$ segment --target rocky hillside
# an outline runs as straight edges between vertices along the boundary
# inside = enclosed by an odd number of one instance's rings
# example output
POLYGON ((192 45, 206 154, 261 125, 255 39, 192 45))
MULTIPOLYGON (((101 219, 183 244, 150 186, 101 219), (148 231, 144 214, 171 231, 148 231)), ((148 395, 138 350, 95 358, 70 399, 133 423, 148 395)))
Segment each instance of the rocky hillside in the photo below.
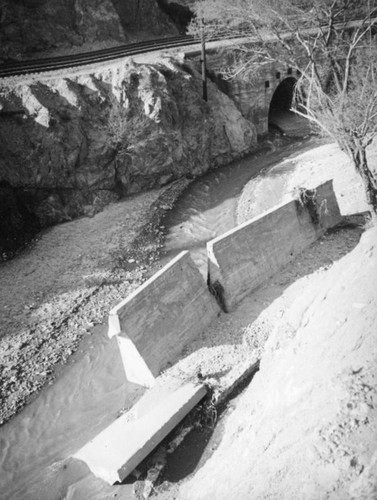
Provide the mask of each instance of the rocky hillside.
POLYGON ((9 201, 1 206, 1 234, 7 234, 15 225, 22 230, 22 220, 15 211, 15 207, 37 226, 42 227, 82 215, 92 215, 105 204, 122 196, 165 184, 183 176, 196 176, 215 166, 223 164, 250 151, 256 144, 255 127, 244 119, 231 100, 209 82, 209 103, 202 100, 200 75, 189 64, 169 59, 163 59, 157 64, 143 64, 113 65, 109 69, 69 78, 50 79, 3 88, 0 94, 0 177, 2 181, 0 188, 9 201))
POLYGON ((167 36, 177 34, 177 29, 168 16, 159 8, 156 0, 0 0, 0 60, 17 59, 22 59, 34 56, 42 56, 49 53, 63 53, 69 51, 92 50, 97 47, 114 45, 136 39, 167 36))

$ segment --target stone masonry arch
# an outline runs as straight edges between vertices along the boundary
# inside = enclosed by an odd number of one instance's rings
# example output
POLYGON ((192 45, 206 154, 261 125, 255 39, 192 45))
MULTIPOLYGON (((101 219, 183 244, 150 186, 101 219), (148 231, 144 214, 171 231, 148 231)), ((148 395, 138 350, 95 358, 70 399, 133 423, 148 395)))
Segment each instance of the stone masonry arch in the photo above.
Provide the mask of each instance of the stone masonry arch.
POLYGON ((233 55, 231 51, 220 51, 207 53, 207 69, 209 78, 226 94, 233 100, 244 117, 253 123, 259 136, 266 134, 269 130, 270 109, 279 107, 278 100, 282 101, 281 105, 288 110, 292 101, 293 91, 294 85, 298 79, 299 73, 294 69, 283 64, 274 63, 269 65, 263 65, 254 72, 256 73, 248 77, 242 76, 228 79, 224 79, 222 75, 222 67, 232 61, 233 55))

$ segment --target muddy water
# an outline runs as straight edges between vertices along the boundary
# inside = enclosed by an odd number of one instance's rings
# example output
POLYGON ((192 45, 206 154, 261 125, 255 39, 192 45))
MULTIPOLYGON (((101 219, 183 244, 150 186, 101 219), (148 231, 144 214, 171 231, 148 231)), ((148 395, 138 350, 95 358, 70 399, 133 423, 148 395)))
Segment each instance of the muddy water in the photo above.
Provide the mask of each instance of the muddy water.
MULTIPOLYGON (((46 390, 22 412, 12 420, 0 428, 0 499, 5 500, 82 500, 86 499, 97 500, 107 498, 116 490, 92 476, 86 466, 68 458, 78 449, 114 420, 120 409, 137 397, 137 387, 126 383, 123 369, 115 340, 107 339, 106 327, 95 327, 92 335, 84 340, 80 350, 62 372, 57 382, 46 390)), ((127 488, 123 487, 121 498, 131 498, 127 493, 127 488)))
MULTIPOLYGON (((0 428, 0 500, 99 500, 116 496, 118 500, 131 498, 131 485, 125 485, 112 487, 93 477, 86 466, 69 458, 72 454, 113 420, 122 407, 131 405, 138 395, 136 387, 126 383, 116 344, 107 338, 105 326, 95 328, 93 334, 85 339, 80 350, 53 385, 46 390, 18 416, 0 428)), ((165 251, 162 261, 167 261, 181 250, 188 249, 204 276, 206 271, 205 242, 235 226, 235 211, 237 198, 246 182, 265 168, 272 166, 290 155, 311 147, 310 141, 293 142, 288 140, 278 151, 264 152, 219 169, 194 182, 165 221, 167 232, 165 251)))
POLYGON ((207 267, 206 242, 233 228, 237 224, 236 217, 236 211, 237 201, 245 184, 251 179, 284 159, 297 154, 314 146, 314 139, 300 140, 287 138, 277 150, 266 150, 211 172, 199 179, 191 185, 176 205, 174 211, 166 217, 164 222, 167 228, 167 233, 163 258, 164 263, 183 250, 189 250, 192 257, 202 274, 206 279, 207 267))

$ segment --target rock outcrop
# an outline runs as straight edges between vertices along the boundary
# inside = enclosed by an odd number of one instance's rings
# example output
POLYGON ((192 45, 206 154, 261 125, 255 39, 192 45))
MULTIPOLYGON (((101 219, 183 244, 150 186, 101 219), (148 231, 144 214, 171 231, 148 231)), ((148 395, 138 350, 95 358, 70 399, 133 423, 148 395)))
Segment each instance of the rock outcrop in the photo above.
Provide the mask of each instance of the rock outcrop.
POLYGON ((43 55, 47 53, 63 53, 69 51, 75 52, 82 50, 89 51, 96 47, 116 45, 130 40, 178 34, 177 29, 167 15, 160 10, 155 0, 11 0, 0 0, 0 60, 21 59, 43 55))
POLYGON ((154 36, 155 37, 161 37, 177 35, 178 31, 175 21, 169 13, 162 10, 158 0, 111 0, 112 3, 119 17, 125 35, 129 37, 133 34, 138 34, 139 38, 154 36))
POLYGON ((188 64, 165 58, 156 64, 142 64, 114 65, 109 69, 88 75, 18 85, 2 92, 0 96, 0 146, 2 153, 0 160, 0 177, 16 190, 22 190, 30 213, 35 214, 41 227, 80 216, 93 214, 108 202, 123 196, 165 184, 177 178, 202 174, 212 167, 224 164, 249 152, 256 144, 256 132, 252 124, 244 119, 231 100, 209 82, 209 103, 202 100, 200 75, 188 64))
POLYGON ((177 27, 181 34, 186 34, 189 25, 193 17, 192 6, 194 5, 188 6, 183 3, 166 0, 157 0, 159 6, 161 10, 167 14, 177 27))
POLYGON ((37 217, 27 209, 23 195, 22 190, 15 190, 5 181, 0 181, 0 261, 5 260, 13 254, 14 249, 20 248, 31 239, 40 228, 37 217))

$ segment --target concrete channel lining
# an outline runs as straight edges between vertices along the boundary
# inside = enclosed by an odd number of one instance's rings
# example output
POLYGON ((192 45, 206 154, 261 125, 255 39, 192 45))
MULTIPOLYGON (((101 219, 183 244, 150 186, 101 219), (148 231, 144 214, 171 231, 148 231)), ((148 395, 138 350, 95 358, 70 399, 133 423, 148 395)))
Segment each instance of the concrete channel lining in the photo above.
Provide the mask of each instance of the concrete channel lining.
POLYGON ((281 204, 255 218, 248 221, 207 243, 208 263, 208 280, 211 288, 220 296, 225 310, 229 312, 234 309, 239 302, 254 289, 275 273, 318 238, 329 228, 340 222, 341 216, 332 185, 332 181, 328 181, 313 190, 312 206, 303 204, 296 198, 281 204))
POLYGON ((207 285, 187 251, 182 252, 119 304, 110 311, 109 320, 109 338, 117 336, 127 380, 149 387, 153 385, 153 379, 169 364, 174 362, 187 344, 202 333, 219 313, 220 309, 214 298, 209 292, 207 285))
POLYGON ((123 481, 179 423, 206 395, 206 388, 202 385, 191 383, 186 383, 163 397, 156 403, 157 389, 148 391, 142 401, 143 410, 139 416, 137 410, 138 403, 131 411, 131 417, 127 413, 121 416, 74 455, 74 458, 85 462, 94 475, 111 484, 123 481), (136 413, 136 419, 132 418, 136 413))
MULTIPOLYGON (((210 294, 202 277, 187 252, 182 252, 168 264, 112 310, 109 317, 109 336, 117 338, 128 379, 152 386, 160 369, 165 363, 174 361, 186 343, 199 335, 219 313, 219 306, 210 294)), ((313 213, 295 200, 284 203, 213 240, 207 246, 209 261, 209 283, 212 288, 221 292, 226 306, 230 310, 246 295, 317 238, 329 227, 336 225, 341 218, 331 182, 327 182, 316 189, 316 204, 318 220, 313 220, 313 213)), ((207 390, 204 385, 173 380, 169 384, 165 382, 156 383, 152 389, 148 390, 129 412, 121 416, 73 456, 86 463, 93 474, 111 484, 123 481, 205 396, 207 390)))

